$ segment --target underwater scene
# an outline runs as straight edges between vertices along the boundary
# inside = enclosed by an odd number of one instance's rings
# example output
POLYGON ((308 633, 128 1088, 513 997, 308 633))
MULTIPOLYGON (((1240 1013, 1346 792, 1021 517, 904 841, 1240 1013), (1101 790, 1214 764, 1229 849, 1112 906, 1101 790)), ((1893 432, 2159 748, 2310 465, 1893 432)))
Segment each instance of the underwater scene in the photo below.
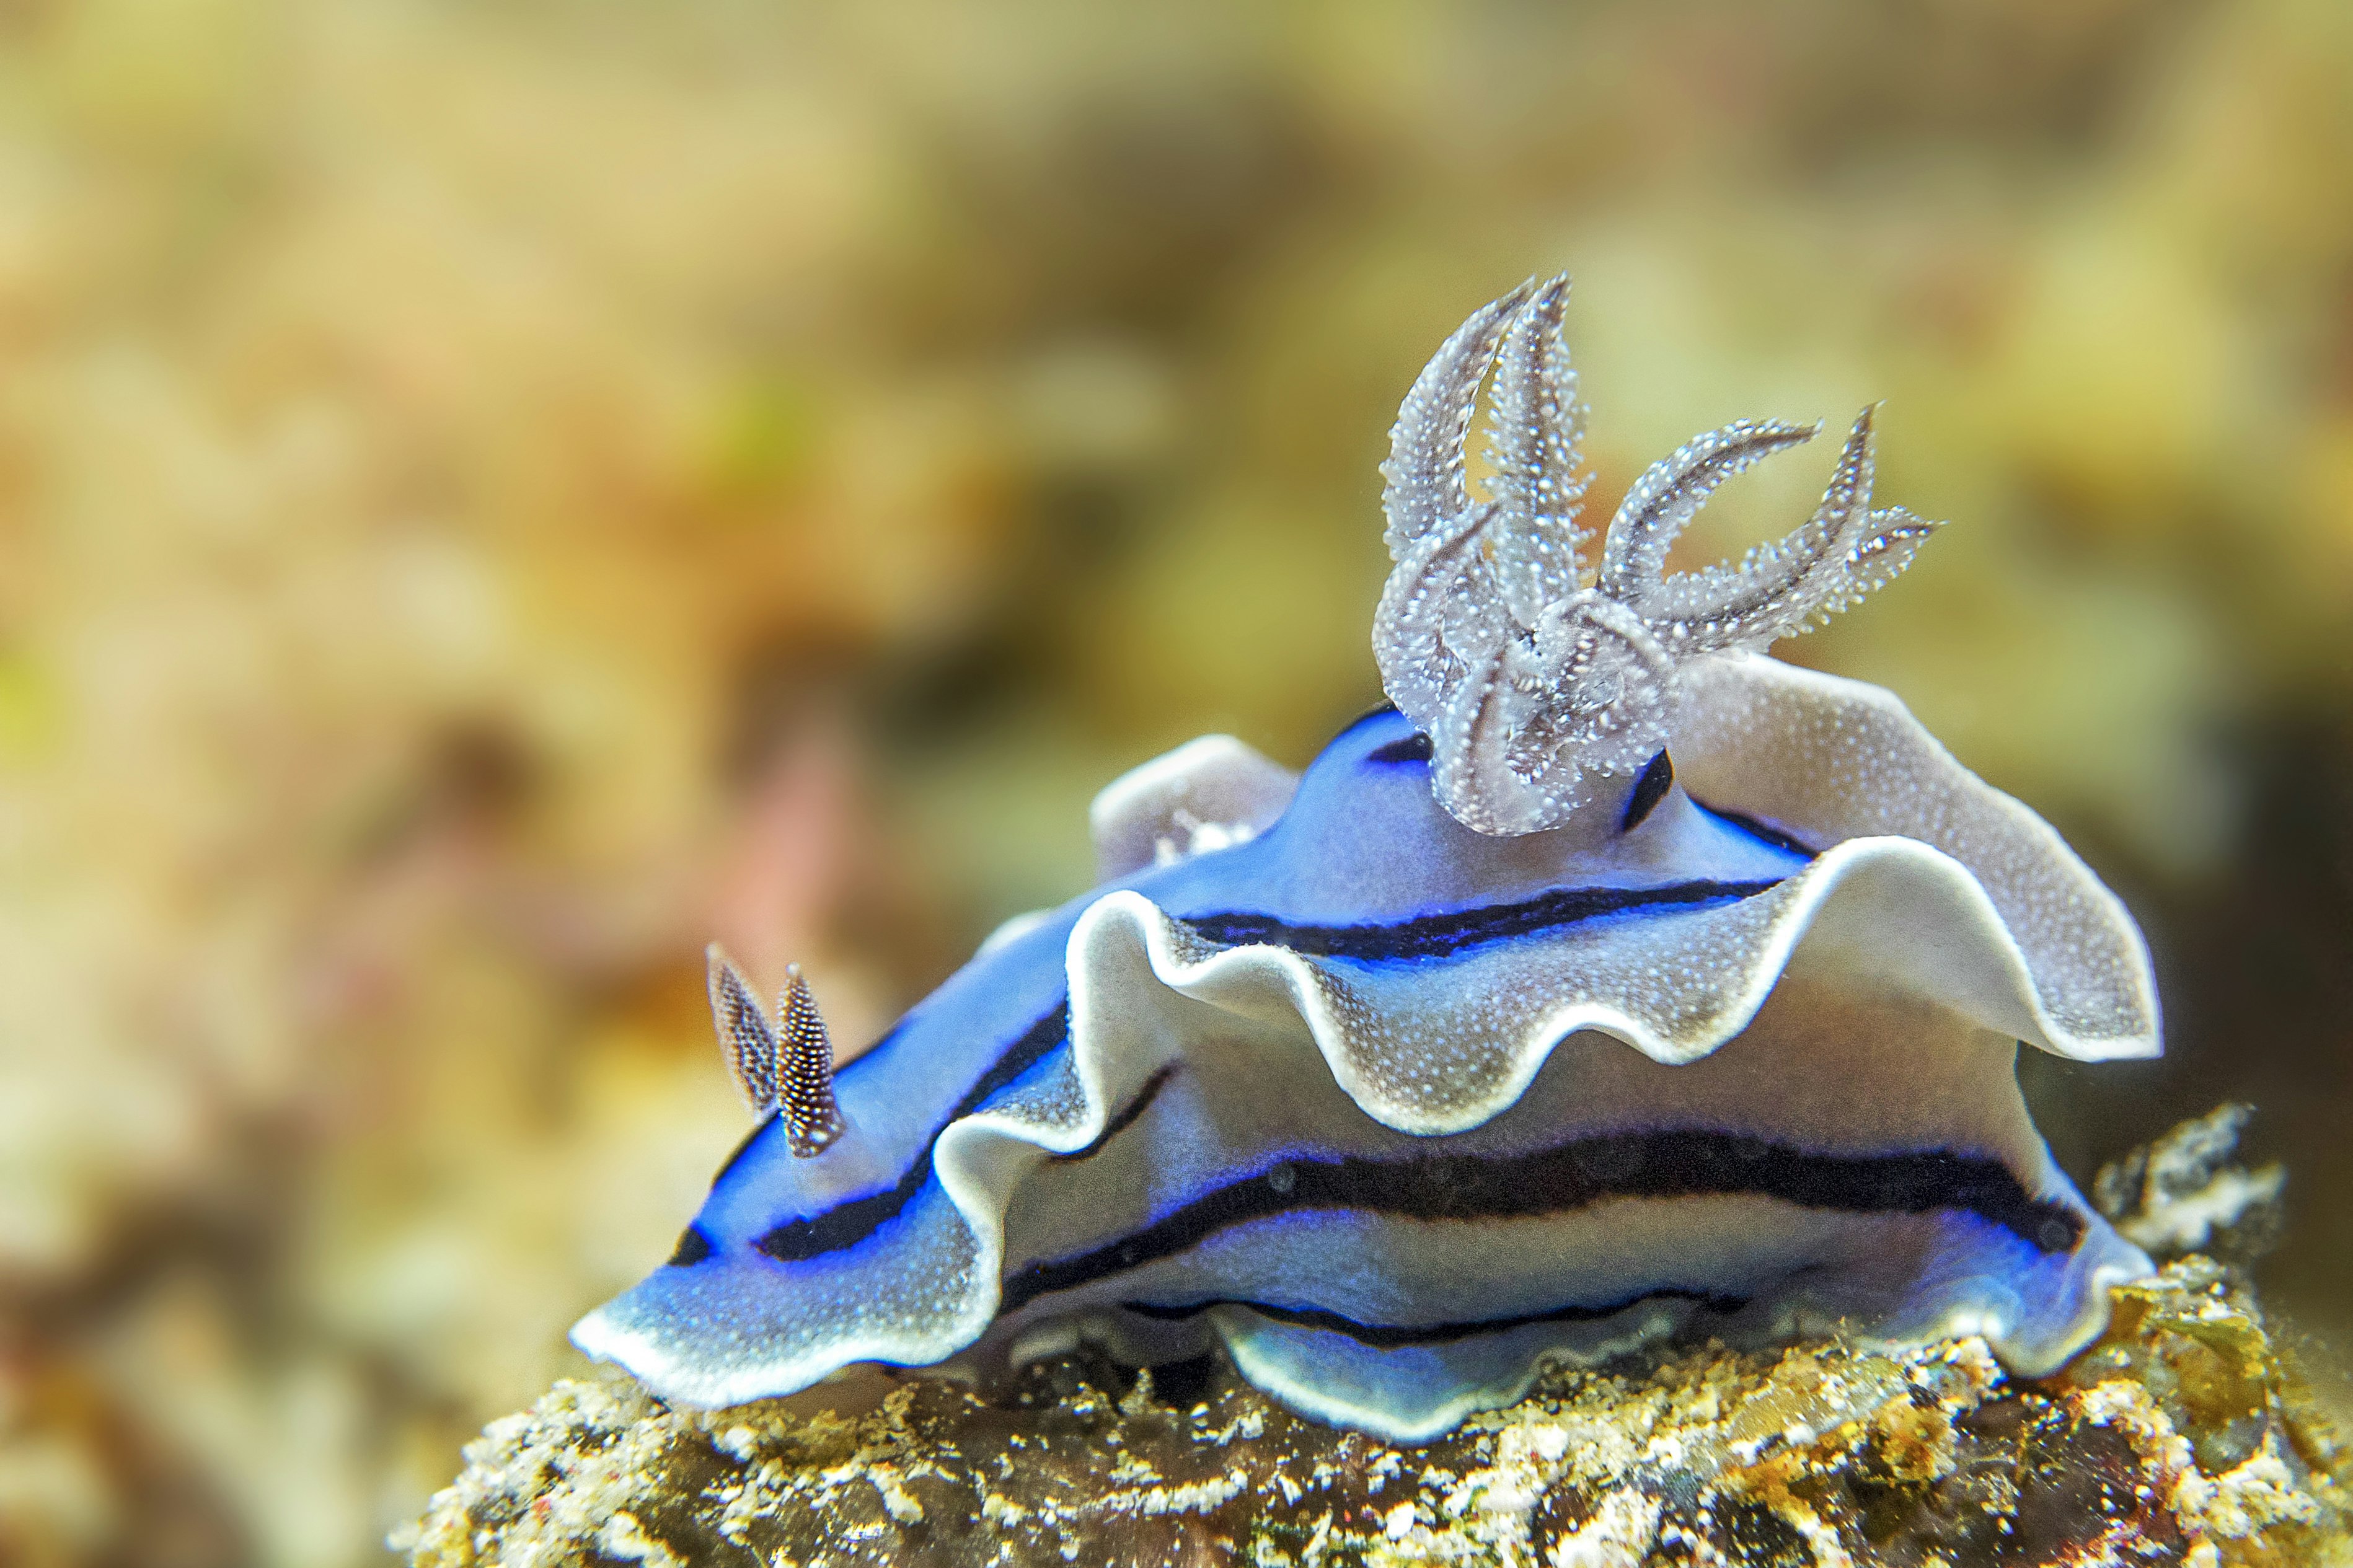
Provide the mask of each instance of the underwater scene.
POLYGON ((94 0, 0 13, 0 1565, 783 1563, 1715 1564, 2353 1564, 2353 10, 2315 0, 1945 4, 1003 7, 94 0))

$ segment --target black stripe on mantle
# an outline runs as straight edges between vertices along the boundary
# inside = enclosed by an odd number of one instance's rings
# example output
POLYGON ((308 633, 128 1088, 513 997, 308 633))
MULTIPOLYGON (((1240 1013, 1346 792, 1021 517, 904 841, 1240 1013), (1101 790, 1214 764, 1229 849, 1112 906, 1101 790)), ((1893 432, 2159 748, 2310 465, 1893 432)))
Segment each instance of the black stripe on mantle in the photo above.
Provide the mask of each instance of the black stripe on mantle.
MULTIPOLYGON (((1493 942, 1532 935, 1597 917, 1646 908, 1687 908, 1750 897, 1778 885, 1778 879, 1751 881, 1694 881, 1649 889, 1567 888, 1518 902, 1421 916, 1386 925, 1331 926, 1294 925, 1266 915, 1237 912, 1174 918, 1203 939, 1223 945, 1271 945, 1313 955, 1393 961, 1443 956, 1493 942)), ((933 1130, 918 1156, 891 1188, 835 1205, 820 1215, 783 1222, 756 1239, 756 1249, 780 1261, 797 1261, 855 1245, 903 1210, 932 1173, 931 1144, 948 1123, 971 1113, 1069 1037, 1068 998, 1036 1022, 933 1130)), ((737 1149, 713 1182, 723 1181, 767 1130, 765 1121, 737 1149)), ((682 1240, 678 1258, 697 1261, 707 1255, 682 1240)))
POLYGON ((1122 1303, 1123 1310, 1155 1321, 1182 1322, 1215 1306, 1236 1306, 1273 1321, 1339 1333, 1376 1349, 1455 1343, 1462 1340, 1540 1323, 1595 1321, 1611 1318, 1651 1301, 1690 1300, 1714 1315, 1727 1316, 1748 1306, 1748 1298, 1677 1288, 1663 1288, 1603 1305, 1571 1305, 1546 1311, 1498 1319, 1420 1325, 1368 1324, 1327 1310, 1281 1307, 1251 1300, 1219 1299, 1176 1306, 1134 1302, 1122 1303))
POLYGON ((1647 888, 1588 887, 1560 889, 1525 900, 1425 915, 1393 923, 1336 926, 1291 923, 1266 914, 1237 912, 1180 917, 1178 921, 1204 940, 1223 946, 1270 945, 1306 954, 1379 962, 1442 957, 1493 942, 1532 935, 1597 918, 1640 910, 1685 908, 1734 901, 1770 890, 1786 879, 1732 880, 1702 879, 1647 888))
MULTIPOLYGON (((1441 958, 1492 942, 1504 942, 1639 909, 1694 909, 1767 893, 1787 879, 1754 880, 1694 880, 1655 888, 1561 888, 1514 904, 1486 904, 1379 925, 1294 925, 1260 912, 1173 916, 1197 936, 1222 946, 1271 946, 1320 957, 1377 962, 1441 958)), ((1034 1024, 932 1131, 932 1137, 893 1185, 802 1219, 786 1219, 752 1245, 780 1262, 796 1262, 858 1244, 905 1209, 932 1174, 932 1143, 947 1124, 964 1118, 1071 1037, 1071 1003, 1066 999, 1034 1024)), ((768 1128, 760 1122, 712 1180, 723 1183, 768 1128)))
POLYGON ((1187 1250, 1217 1232, 1254 1220, 1298 1211, 1356 1211, 1408 1219, 1475 1221, 1528 1218, 1573 1211, 1607 1199, 1757 1195, 1810 1208, 1861 1214, 1968 1213, 2010 1231, 2045 1254, 2073 1250, 2084 1231, 2083 1219, 2063 1205, 2030 1196, 2010 1169, 1991 1158, 1938 1151, 1862 1156, 1817 1153, 1745 1135, 1698 1130, 1597 1136, 1515 1155, 1447 1154, 1407 1160, 1294 1160, 1207 1193, 1116 1242, 1070 1257, 1030 1264, 1004 1279, 998 1311, 1010 1312, 1046 1294, 1079 1287, 1187 1250))

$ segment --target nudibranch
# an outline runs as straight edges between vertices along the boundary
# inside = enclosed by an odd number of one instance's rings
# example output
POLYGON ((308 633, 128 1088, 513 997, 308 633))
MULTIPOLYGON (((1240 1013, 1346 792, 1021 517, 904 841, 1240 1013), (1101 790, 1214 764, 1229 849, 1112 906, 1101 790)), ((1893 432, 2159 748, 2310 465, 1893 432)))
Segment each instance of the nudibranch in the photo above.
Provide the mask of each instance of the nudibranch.
POLYGON ((2149 1056, 2160 1048, 2148 956, 2125 909, 2037 815, 1966 772, 1885 690, 1777 662, 1762 651, 1894 576, 1932 530, 1903 511, 1872 510, 1873 415, 1858 418, 1814 517, 1737 565, 1668 574, 1668 546, 1717 484, 1814 427, 1744 422, 1694 440, 1638 479, 1585 567, 1577 390, 1560 331, 1567 280, 1525 286, 1474 314, 1440 350, 1404 401, 1383 473, 1393 574, 1376 616, 1375 653, 1392 703, 1345 728, 1299 776, 1226 736, 1199 740, 1110 785, 1092 811, 1103 882, 1061 909, 1014 924, 838 1074, 814 1000, 796 973, 776 1023, 715 951, 712 995, 732 1065, 764 1121, 724 1167, 666 1266, 576 1325, 574 1341, 676 1400, 715 1406, 794 1392, 861 1361, 979 1375, 1088 1342, 1137 1365, 1226 1350, 1244 1376, 1301 1413, 1414 1442, 1520 1396, 1547 1363, 1588 1363, 1680 1333, 1755 1343, 1821 1331, 1888 1342, 1977 1333, 2016 1372, 2046 1373, 2099 1332, 2110 1285, 2150 1268, 2069 1184, 2032 1125, 2013 1073, 2021 1044, 2083 1062, 2149 1056), (1492 477, 1474 493, 1463 449, 1486 386, 1492 477))

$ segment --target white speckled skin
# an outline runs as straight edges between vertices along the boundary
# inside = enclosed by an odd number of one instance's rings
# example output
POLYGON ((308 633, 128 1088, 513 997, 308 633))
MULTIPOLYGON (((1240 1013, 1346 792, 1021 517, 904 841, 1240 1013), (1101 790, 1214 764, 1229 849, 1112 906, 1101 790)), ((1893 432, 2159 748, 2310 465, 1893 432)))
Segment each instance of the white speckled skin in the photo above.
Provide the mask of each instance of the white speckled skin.
POLYGON ((1883 836, 1930 846, 1968 868, 2028 975, 2047 1032, 2019 1030, 2018 1037, 2081 1061, 2159 1055, 2158 1005, 2146 945, 2128 911, 2079 861, 2052 827, 2025 805, 1968 773, 1885 689, 1749 655, 1704 659, 1687 667, 1673 752, 1681 776, 1702 799, 1743 803, 1737 809, 1764 822, 1799 826, 1808 842, 1828 844, 1883 836))

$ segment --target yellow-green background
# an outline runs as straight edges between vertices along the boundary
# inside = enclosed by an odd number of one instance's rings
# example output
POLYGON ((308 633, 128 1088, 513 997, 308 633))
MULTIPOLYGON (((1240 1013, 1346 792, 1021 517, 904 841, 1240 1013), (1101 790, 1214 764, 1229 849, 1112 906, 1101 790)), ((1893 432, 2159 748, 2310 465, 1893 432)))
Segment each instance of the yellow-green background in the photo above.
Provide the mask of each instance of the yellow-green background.
MULTIPOLYGON (((2292 1170, 2296 1228, 2269 1268, 2275 1299, 2322 1329, 2353 1320, 2353 9, 2340 0, 1200 5, 188 0, 16 0, 0 8, 0 1559, 30 1563, 361 1563, 455 1467, 461 1440, 567 1370, 566 1323, 659 1258, 744 1121, 707 1033, 699 950, 721 934, 767 978, 801 959, 846 1037, 867 1037, 1004 916, 1083 885, 1087 798, 1112 773, 1203 729, 1227 729, 1294 764, 1377 692, 1365 631, 1383 571, 1374 466, 1401 389, 1467 310, 1530 273, 1568 268, 1601 504, 1686 435, 1740 416, 1844 418, 1883 397, 1881 497, 1954 523, 1896 588, 1787 655, 1892 685, 1967 762, 2057 820, 2146 920, 2171 1014, 2167 1066, 2034 1073, 2054 1143, 2077 1171, 2227 1094, 2254 1098, 2292 1170)), ((1800 519, 1831 462, 1813 449, 1729 489, 1683 558, 1704 559, 1800 519)))

